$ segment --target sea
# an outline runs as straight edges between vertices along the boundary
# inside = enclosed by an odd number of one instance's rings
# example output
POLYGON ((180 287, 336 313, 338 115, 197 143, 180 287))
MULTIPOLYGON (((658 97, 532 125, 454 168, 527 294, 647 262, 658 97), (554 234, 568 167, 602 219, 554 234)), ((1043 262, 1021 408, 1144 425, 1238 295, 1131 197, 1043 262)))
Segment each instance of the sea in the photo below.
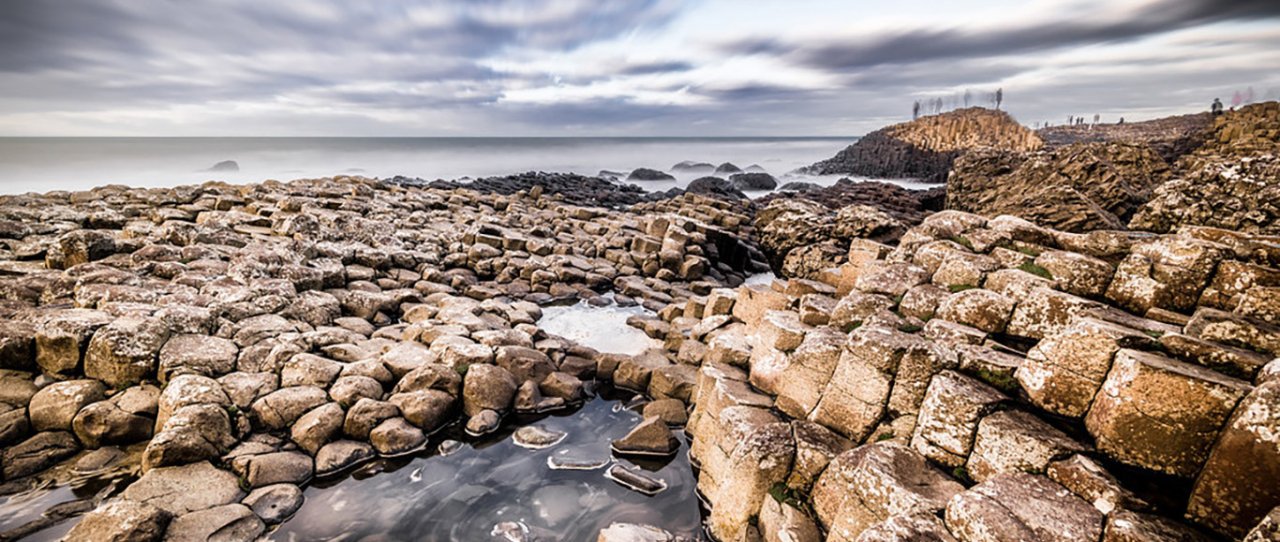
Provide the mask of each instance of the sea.
MULTIPOLYGON (((596 175, 605 170, 625 174, 640 167, 669 171, 679 162, 731 163, 745 170, 753 166, 774 175, 780 182, 806 181, 829 186, 842 176, 811 176, 795 173, 796 169, 830 157, 858 139, 854 137, 736 137, 684 138, 672 137, 534 138, 530 137, 370 138, 365 137, 269 138, 248 137, 190 138, 151 137, 131 138, 0 138, 0 194, 88 189, 109 184, 148 187, 160 187, 196 184, 211 180, 240 183, 350 175, 387 179, 397 175, 426 179, 462 180, 532 171, 561 172, 596 175), (213 170, 214 164, 233 160, 237 170, 213 170)), ((633 182, 649 190, 663 190, 684 185, 707 172, 670 172, 678 178, 673 182, 633 182)), ((926 188, 921 184, 907 180, 894 182, 910 188, 926 188)))

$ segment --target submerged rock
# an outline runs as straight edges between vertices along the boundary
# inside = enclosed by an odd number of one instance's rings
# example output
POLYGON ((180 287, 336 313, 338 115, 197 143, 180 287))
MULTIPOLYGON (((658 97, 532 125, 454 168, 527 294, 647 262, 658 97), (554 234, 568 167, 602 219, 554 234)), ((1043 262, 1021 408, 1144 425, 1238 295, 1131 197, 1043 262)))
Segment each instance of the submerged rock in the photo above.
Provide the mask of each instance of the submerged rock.
POLYGON ((212 172, 238 172, 240 168, 237 162, 233 160, 225 160, 216 163, 205 171, 212 172))
POLYGON ((620 464, 615 464, 606 471, 605 476, 610 479, 630 489, 646 495, 656 495, 669 487, 665 481, 638 470, 630 469, 620 464))
POLYGON ((565 432, 550 430, 537 425, 520 427, 513 434, 513 441, 519 446, 534 450, 547 448, 555 445, 562 441, 567 435, 565 432))

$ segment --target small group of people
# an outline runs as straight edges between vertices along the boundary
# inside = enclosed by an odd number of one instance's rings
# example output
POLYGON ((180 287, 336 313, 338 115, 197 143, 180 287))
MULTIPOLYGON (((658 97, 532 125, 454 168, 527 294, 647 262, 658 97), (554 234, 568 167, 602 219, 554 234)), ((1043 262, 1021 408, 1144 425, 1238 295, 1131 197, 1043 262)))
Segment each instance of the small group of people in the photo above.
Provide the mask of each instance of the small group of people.
POLYGON ((1224 110, 1223 104, 1219 98, 1215 98, 1211 106, 1211 113, 1216 116, 1223 114, 1224 110))

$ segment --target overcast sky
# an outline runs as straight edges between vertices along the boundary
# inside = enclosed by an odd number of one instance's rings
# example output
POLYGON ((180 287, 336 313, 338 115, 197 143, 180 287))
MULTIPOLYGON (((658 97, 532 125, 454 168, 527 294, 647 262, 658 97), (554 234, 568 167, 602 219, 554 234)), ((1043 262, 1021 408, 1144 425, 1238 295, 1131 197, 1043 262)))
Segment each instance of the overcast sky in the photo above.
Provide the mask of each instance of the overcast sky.
POLYGON ((328 2, 296 0, 0 0, 0 135, 221 135, 411 136, 854 135, 909 118, 913 100, 960 96, 967 88, 976 103, 1003 86, 1006 108, 1024 123, 1064 122, 1068 114, 1135 120, 1205 109, 1215 96, 1230 105, 1234 94, 1252 88, 1256 100, 1280 98, 1280 0, 986 0, 973 2, 816 0, 500 0, 328 2))

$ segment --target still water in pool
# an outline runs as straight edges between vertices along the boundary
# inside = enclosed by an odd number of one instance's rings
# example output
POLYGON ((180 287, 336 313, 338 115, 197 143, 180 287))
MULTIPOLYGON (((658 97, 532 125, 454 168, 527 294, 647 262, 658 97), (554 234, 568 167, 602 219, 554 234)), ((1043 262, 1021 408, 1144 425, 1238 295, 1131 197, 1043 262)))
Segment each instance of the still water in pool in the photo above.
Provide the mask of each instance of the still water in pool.
POLYGON ((642 419, 638 412, 641 402, 619 392, 608 391, 574 411, 537 418, 511 419, 501 432, 467 443, 447 456, 435 452, 437 443, 451 438, 464 439, 449 430, 433 439, 432 452, 409 458, 380 460, 339 479, 315 482, 305 490, 306 502, 296 515, 268 536, 274 541, 437 541, 466 542, 491 540, 594 541, 599 531, 614 521, 652 524, 686 536, 700 535, 702 518, 685 444, 671 459, 633 462, 611 456, 609 442, 624 435, 642 419), (664 480, 668 489, 649 497, 625 487, 604 476, 614 462, 664 480), (566 433, 563 440, 545 449, 529 449, 516 444, 511 435, 516 428, 528 425, 566 433), (550 468, 550 463, 600 465, 584 470, 550 468))

